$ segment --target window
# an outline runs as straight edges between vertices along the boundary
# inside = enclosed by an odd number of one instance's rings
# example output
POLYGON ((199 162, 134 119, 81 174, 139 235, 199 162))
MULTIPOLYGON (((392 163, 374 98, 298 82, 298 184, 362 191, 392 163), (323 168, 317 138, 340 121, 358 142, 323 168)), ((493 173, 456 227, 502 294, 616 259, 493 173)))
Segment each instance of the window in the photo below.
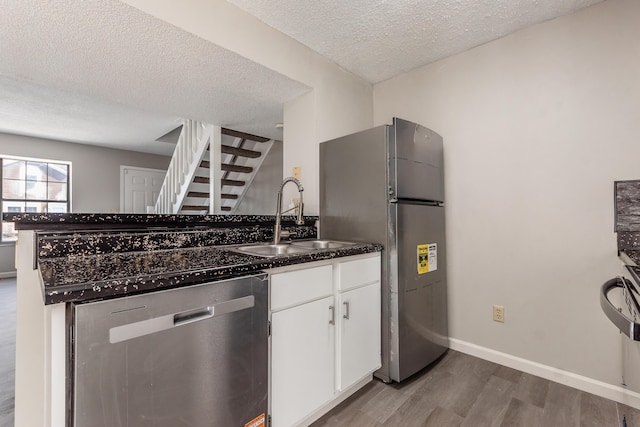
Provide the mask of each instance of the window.
MULTIPOLYGON (((68 163, 34 159, 0 157, 2 164, 0 171, 0 191, 1 195, 0 206, 2 212, 57 213, 65 213, 70 211, 70 167, 68 163)), ((18 237, 12 222, 2 222, 2 242, 13 241, 18 237)))

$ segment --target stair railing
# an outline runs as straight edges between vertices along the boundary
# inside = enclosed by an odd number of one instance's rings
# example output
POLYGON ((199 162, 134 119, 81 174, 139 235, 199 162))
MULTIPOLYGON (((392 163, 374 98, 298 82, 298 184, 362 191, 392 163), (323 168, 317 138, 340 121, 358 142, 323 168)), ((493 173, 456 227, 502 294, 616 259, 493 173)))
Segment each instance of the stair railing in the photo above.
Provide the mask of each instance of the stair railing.
POLYGON ((175 214, 179 211, 188 191, 189 186, 205 154, 216 127, 212 125, 193 120, 184 120, 183 127, 171 160, 157 200, 155 206, 155 213, 162 214, 175 214))

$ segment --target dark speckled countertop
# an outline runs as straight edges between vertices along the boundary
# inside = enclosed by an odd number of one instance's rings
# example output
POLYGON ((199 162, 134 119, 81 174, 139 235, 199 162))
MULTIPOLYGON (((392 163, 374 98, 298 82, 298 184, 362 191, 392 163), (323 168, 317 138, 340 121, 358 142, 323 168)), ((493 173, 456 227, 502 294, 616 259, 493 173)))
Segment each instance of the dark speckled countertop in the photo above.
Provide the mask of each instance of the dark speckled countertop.
MULTIPOLYGON (((17 230, 51 230, 110 229, 147 228, 151 227, 172 228, 201 227, 199 228, 231 226, 244 226, 256 224, 273 224, 275 220, 275 215, 191 215, 177 214, 173 215, 167 214, 115 214, 93 213, 2 213, 3 220, 13 222, 17 230)), ((313 225, 318 218, 317 216, 304 216, 306 225, 313 225)), ((282 216, 283 224, 293 223, 294 216, 282 216)))
POLYGON ((350 247, 268 258, 259 257, 231 252, 231 247, 217 246, 162 250, 147 252, 136 252, 105 254, 75 257, 51 258, 40 260, 39 268, 42 279, 45 303, 74 302, 108 298, 196 284, 228 278, 237 277, 258 271, 289 265, 380 251, 383 246, 372 244, 358 244, 350 247))
MULTIPOLYGON (((35 254, 41 279, 45 304, 92 301, 191 285, 241 276, 272 268, 302 263, 381 251, 382 245, 361 243, 338 249, 317 250, 307 253, 266 258, 232 252, 236 245, 259 242, 269 242, 273 236, 274 216, 197 215, 55 214, 4 214, 4 219, 14 221, 19 230, 34 230, 37 237, 35 254)), ((305 217, 304 225, 295 225, 293 217, 287 216, 283 218, 283 229, 295 234, 295 239, 309 239, 317 236, 316 217, 305 217)))

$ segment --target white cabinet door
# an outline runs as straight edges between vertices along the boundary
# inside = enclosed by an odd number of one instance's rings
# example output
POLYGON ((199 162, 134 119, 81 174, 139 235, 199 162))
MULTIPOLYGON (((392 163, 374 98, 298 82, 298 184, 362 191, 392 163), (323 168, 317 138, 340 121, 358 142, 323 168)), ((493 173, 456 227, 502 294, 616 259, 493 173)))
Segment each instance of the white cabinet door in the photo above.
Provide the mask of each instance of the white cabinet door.
POLYGON ((372 284, 339 294, 338 303, 340 320, 338 382, 338 391, 344 390, 374 370, 378 369, 381 365, 381 321, 380 282, 372 284))
POLYGON ((305 417, 333 398, 334 392, 334 378, 335 326, 330 323, 334 298, 330 296, 325 298, 280 311, 272 314, 272 389, 271 404, 272 422, 274 427, 288 427, 305 417))

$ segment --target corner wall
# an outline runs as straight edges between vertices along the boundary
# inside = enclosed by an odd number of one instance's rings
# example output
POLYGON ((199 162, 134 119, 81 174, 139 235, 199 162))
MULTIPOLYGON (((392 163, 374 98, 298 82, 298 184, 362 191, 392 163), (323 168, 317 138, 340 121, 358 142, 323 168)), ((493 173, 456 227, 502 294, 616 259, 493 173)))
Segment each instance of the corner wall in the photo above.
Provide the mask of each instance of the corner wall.
POLYGON ((388 123, 393 115, 419 122, 443 135, 445 147, 445 175, 450 336, 456 341, 493 350, 618 386, 621 379, 621 337, 599 308, 599 286, 607 279, 625 272, 617 258, 615 235, 613 231, 613 180, 640 179, 640 78, 640 3, 633 0, 609 0, 568 16, 549 21, 374 86, 374 124, 388 123), (492 305, 504 305, 506 323, 492 322, 492 305))

